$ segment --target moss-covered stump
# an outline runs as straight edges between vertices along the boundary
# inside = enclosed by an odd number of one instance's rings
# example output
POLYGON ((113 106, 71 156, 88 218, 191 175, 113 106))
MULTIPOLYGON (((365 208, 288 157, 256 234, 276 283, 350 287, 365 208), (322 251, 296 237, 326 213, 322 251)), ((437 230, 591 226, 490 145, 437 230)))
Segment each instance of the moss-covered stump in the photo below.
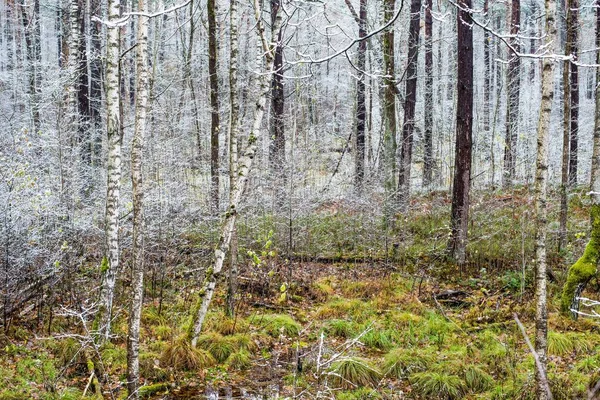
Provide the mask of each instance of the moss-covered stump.
POLYGON ((592 228, 591 237, 587 244, 583 254, 576 263, 571 266, 568 272, 567 279, 563 288, 561 299, 561 312, 564 314, 569 314, 571 307, 580 288, 586 285, 589 280, 596 274, 598 261, 600 256, 600 204, 593 204, 591 210, 592 228))

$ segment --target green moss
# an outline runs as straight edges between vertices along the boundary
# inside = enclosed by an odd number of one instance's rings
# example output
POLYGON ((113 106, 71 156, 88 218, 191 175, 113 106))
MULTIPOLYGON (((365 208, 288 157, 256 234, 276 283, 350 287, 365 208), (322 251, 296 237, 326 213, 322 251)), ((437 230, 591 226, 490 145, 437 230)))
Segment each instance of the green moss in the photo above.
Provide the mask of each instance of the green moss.
POLYGON ((569 313, 579 285, 584 285, 596 274, 598 261, 600 254, 600 205, 594 205, 591 207, 592 227, 591 238, 587 244, 583 254, 576 263, 571 266, 568 272, 567 279, 563 287, 561 299, 561 311, 564 315, 569 313))
POLYGON ((164 383, 158 383, 156 384, 143 386, 139 388, 139 391, 140 397, 144 398, 149 397, 155 394, 167 392, 168 390, 168 384, 164 383))
POLYGON ((102 262, 101 260, 100 270, 102 274, 106 273, 109 269, 110 268, 107 256, 103 257, 102 262))

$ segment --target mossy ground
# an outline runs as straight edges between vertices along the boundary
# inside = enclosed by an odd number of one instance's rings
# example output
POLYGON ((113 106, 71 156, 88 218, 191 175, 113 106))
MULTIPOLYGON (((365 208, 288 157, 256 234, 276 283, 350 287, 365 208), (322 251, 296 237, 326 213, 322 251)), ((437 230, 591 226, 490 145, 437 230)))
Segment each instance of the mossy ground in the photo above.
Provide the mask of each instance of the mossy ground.
MULTIPOLYGON (((204 387, 241 389, 256 393, 273 393, 274 386, 281 397, 313 398, 318 391, 339 399, 459 399, 527 399, 532 392, 533 360, 511 316, 516 312, 533 336, 532 276, 530 199, 525 193, 512 193, 508 204, 503 196, 483 196, 474 203, 469 264, 460 270, 442 257, 447 231, 447 216, 444 212, 444 199, 427 199, 412 211, 412 217, 400 220, 389 234, 388 253, 382 240, 379 222, 341 211, 319 218, 318 213, 298 222, 300 239, 304 241, 303 254, 319 254, 337 263, 312 262, 286 256, 277 232, 272 236, 278 255, 268 255, 258 267, 249 260, 243 270, 236 318, 224 315, 225 294, 221 283, 196 351, 186 346, 185 339, 197 287, 185 279, 185 264, 172 268, 164 288, 162 303, 153 287, 149 287, 144 308, 140 366, 146 398, 182 399, 204 391, 204 387), (461 299, 433 299, 433 295, 452 290, 465 292, 461 299), (281 299, 281 287, 285 283, 287 298, 281 299)), ((34 324, 34 315, 13 322, 11 330, 0 338, 0 399, 32 398, 49 399, 100 398, 93 387, 82 397, 89 379, 88 357, 92 357, 104 397, 124 397, 126 316, 121 310, 114 323, 115 340, 97 349, 83 347, 78 337, 64 338, 68 333, 82 333, 71 319, 55 317, 51 325, 52 337, 43 339, 48 326, 34 324)), ((574 321, 559 315, 561 287, 566 268, 581 253, 586 237, 572 235, 569 247, 560 254, 549 253, 558 282, 549 285, 550 301, 549 372, 555 399, 583 398, 591 377, 600 366, 600 321, 585 319, 574 321)), ((586 208, 574 205, 571 232, 585 232, 586 208)), ((184 242, 192 248, 201 248, 211 240, 191 231, 184 242)), ((261 248, 264 243, 254 235, 239 239, 245 248, 261 248)), ((276 226, 274 217, 267 217, 257 224, 266 235, 276 226)))

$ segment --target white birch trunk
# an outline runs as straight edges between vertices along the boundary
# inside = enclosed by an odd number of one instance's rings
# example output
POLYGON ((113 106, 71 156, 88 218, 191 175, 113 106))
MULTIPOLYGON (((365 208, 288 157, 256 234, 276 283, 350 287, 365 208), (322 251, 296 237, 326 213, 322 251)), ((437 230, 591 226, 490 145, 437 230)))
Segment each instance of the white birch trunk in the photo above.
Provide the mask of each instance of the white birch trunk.
MULTIPOLYGON (((119 209, 121 170, 122 168, 121 151, 122 141, 119 100, 120 93, 119 86, 120 29, 121 27, 111 25, 107 26, 107 48, 105 78, 107 117, 108 157, 107 164, 107 189, 105 219, 105 249, 106 253, 101 269, 103 279, 100 312, 100 332, 106 341, 110 334, 116 275, 119 265, 119 243, 118 239, 119 223, 118 213, 119 209)), ((120 15, 120 0, 108 0, 108 16, 109 22, 118 20, 120 15)))
MULTIPOLYGON (((142 167, 143 163, 143 151, 147 117, 148 89, 149 84, 148 71, 148 18, 140 15, 137 22, 136 83, 135 126, 131 154, 131 165, 133 200, 133 234, 132 265, 132 295, 129 319, 129 329, 127 347, 127 368, 128 380, 127 384, 129 399, 139 399, 138 385, 139 379, 139 347, 140 325, 143 302, 144 256, 144 210, 143 203, 144 197, 142 167)), ((138 11, 142 13, 146 12, 146 5, 144 0, 138 0, 138 11)))
MULTIPOLYGON (((554 92, 554 60, 550 58, 544 58, 542 68, 542 97, 537 132, 537 147, 535 193, 535 223, 536 229, 535 250, 536 264, 535 287, 536 315, 535 349, 541 364, 540 369, 536 368, 536 384, 537 398, 543 400, 548 399, 550 395, 547 390, 545 377, 547 368, 547 298, 546 249, 547 219, 547 190, 548 168, 548 143, 550 119, 554 92)), ((555 14, 555 0, 545 0, 546 18, 546 35, 544 39, 545 50, 550 54, 554 54, 556 37, 555 14)))
MULTIPOLYGON (((195 346, 200 333, 214 293, 217 279, 221 273, 225 258, 233 236, 237 214, 237 208, 242 200, 249 175, 258 146, 258 140, 261 134, 261 126, 265 110, 265 104, 270 88, 269 84, 273 71, 273 67, 275 43, 268 43, 260 14, 261 10, 259 0, 254 0, 254 6, 258 32, 264 53, 265 62, 264 70, 261 72, 262 56, 258 56, 258 66, 260 74, 258 82, 259 86, 258 90, 259 96, 256 102, 253 123, 247 144, 238 163, 237 181, 232 191, 228 208, 221 229, 220 239, 215 251, 213 265, 207 270, 203 285, 200 290, 197 304, 193 311, 193 321, 189 335, 193 346, 195 346)), ((278 12, 272 32, 277 32, 281 24, 281 12, 278 12)))
MULTIPOLYGON (((232 202, 236 184, 238 157, 238 123, 239 107, 237 75, 238 67, 238 9, 237 0, 230 0, 230 66, 229 73, 230 95, 230 115, 229 138, 229 167, 230 201, 232 202)), ((229 316, 233 316, 235 312, 235 298, 237 290, 237 233, 235 225, 231 241, 231 249, 227 306, 229 316)))

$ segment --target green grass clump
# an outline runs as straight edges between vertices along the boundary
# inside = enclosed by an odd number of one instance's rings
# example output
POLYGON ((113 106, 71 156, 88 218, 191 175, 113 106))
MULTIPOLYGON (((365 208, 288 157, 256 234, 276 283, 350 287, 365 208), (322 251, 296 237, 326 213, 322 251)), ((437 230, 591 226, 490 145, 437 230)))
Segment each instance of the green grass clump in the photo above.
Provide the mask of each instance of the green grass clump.
POLYGON ((282 314, 265 314, 254 318, 252 322, 256 323, 258 325, 269 335, 276 338, 282 334, 289 337, 294 337, 298 335, 301 327, 291 316, 282 314))
POLYGON ((575 366, 575 370, 584 373, 592 373, 596 371, 600 371, 600 362, 597 356, 590 356, 585 358, 578 362, 575 366))
POLYGON ((391 349, 394 345, 394 339, 391 331, 373 328, 360 337, 360 341, 366 346, 372 348, 385 351, 391 349))
POLYGON ((223 335, 231 335, 244 332, 248 330, 248 322, 241 318, 232 318, 228 316, 221 312, 209 314, 206 325, 206 330, 211 331, 215 331, 223 335))
POLYGON ((332 380, 341 387, 346 389, 355 387, 370 386, 374 386, 379 382, 381 375, 380 371, 370 364, 369 361, 362 358, 354 357, 348 357, 336 362, 332 365, 331 374, 332 380))
POLYGON ((351 322, 347 320, 341 319, 334 319, 327 322, 324 328, 326 333, 330 335, 342 338, 349 338, 355 336, 356 332, 355 325, 351 322))
POLYGON ((359 388, 354 390, 342 391, 336 394, 336 400, 352 400, 375 399, 381 399, 382 397, 376 390, 369 388, 362 387, 364 388, 359 388))
POLYGON ((450 400, 461 398, 466 391, 466 386, 462 379, 456 375, 452 375, 441 372, 419 372, 411 375, 410 380, 412 387, 417 393, 425 398, 431 399, 450 400))
POLYGON ((249 368, 251 365, 251 357, 250 353, 246 350, 240 350, 230 354, 225 363, 228 369, 239 370, 243 370, 249 368))
POLYGON ((405 349, 403 348, 396 348, 386 354, 383 361, 383 371, 385 376, 402 379, 414 373, 424 371, 434 360, 432 356, 419 351, 405 349))
POLYGON ((251 353, 256 351, 258 347, 256 343, 249 334, 245 333, 239 333, 227 337, 227 340, 233 345, 236 350, 245 350, 251 353))
POLYGON ((362 321, 368 317, 368 316, 373 314, 373 310, 368 303, 357 299, 350 299, 336 298, 321 306, 316 313, 316 317, 320 319, 343 318, 347 318, 356 321, 362 321))
POLYGON ((209 332, 198 337, 197 347, 205 350, 209 352, 214 358, 218 363, 222 363, 228 359, 228 358, 235 350, 233 343, 227 338, 220 334, 216 332, 209 332))
POLYGON ((172 368, 176 371, 186 371, 197 370, 213 366, 216 362, 213 356, 208 351, 193 347, 186 335, 183 335, 167 345, 160 358, 160 365, 163 367, 168 367, 172 368))
POLYGON ((570 354, 576 349, 575 344, 573 340, 569 335, 554 331, 548 331, 548 352, 550 355, 563 356, 570 354))
POLYGON ((475 393, 479 393, 484 392, 492 388, 494 384, 494 380, 489 374, 479 367, 474 365, 467 365, 462 371, 467 389, 475 393))

